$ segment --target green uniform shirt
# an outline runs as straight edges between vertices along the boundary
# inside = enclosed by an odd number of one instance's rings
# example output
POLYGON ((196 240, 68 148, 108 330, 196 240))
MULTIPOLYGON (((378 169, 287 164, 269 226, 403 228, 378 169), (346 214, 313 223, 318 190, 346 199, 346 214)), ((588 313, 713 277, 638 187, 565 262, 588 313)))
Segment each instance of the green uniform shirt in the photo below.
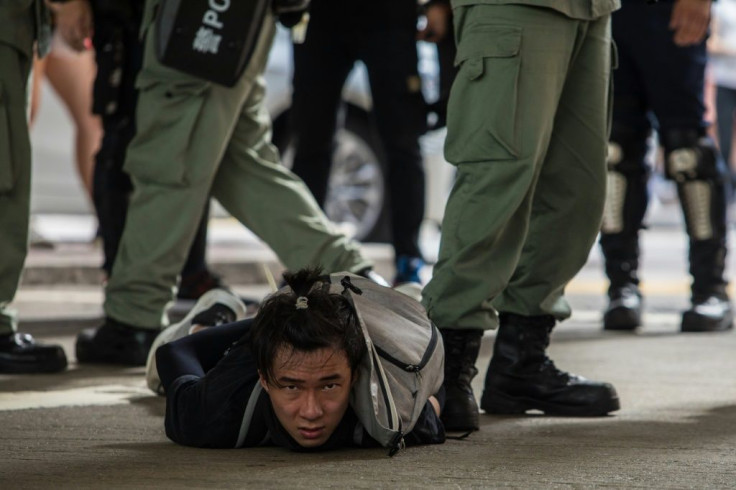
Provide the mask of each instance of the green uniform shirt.
POLYGON ((553 9, 558 11, 571 18, 583 20, 594 20, 610 13, 620 8, 620 0, 451 0, 453 8, 464 6, 483 4, 497 5, 508 4, 519 4, 553 9))

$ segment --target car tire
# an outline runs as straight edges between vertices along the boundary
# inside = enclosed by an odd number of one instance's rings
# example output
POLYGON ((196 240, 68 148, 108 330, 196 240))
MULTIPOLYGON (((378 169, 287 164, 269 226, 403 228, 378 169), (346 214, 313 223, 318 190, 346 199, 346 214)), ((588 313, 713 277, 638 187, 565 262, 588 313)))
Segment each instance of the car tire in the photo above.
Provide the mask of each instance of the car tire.
MULTIPOLYGON (((371 126, 368 114, 358 108, 349 108, 346 112, 344 126, 336 131, 334 153, 327 198, 324 208, 328 218, 342 226, 358 240, 374 242, 387 242, 389 238, 387 195, 385 180, 385 158, 376 132, 371 126)), ((289 134, 288 109, 275 118, 273 125, 273 142, 280 152, 283 164, 290 168, 293 161, 293 137, 289 134)))

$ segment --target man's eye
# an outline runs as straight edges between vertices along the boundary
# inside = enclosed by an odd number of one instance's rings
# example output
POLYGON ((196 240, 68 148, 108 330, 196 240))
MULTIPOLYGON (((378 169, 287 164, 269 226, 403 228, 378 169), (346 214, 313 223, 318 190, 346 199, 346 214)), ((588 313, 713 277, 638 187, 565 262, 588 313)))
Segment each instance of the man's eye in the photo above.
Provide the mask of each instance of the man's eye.
POLYGON ((337 388, 339 384, 335 383, 328 383, 330 384, 326 384, 323 388, 325 390, 332 390, 337 388))
POLYGON ((289 391, 295 391, 299 388, 295 385, 286 385, 285 387, 284 385, 284 390, 289 391))

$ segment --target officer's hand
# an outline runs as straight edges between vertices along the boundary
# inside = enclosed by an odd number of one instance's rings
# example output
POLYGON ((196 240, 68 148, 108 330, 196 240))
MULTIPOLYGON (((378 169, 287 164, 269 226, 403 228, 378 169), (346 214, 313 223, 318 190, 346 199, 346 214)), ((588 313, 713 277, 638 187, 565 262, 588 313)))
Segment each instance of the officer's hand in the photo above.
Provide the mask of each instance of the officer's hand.
POLYGON ((426 19, 426 25, 417 35, 418 40, 436 43, 442 40, 447 33, 451 15, 451 10, 449 4, 439 3, 432 3, 427 6, 425 11, 426 19))
POLYGON ((52 8, 55 13, 55 17, 56 27, 66 43, 76 51, 82 51, 88 48, 86 40, 92 36, 93 28, 92 13, 90 5, 88 0, 73 0, 68 2, 52 4, 52 8))
POLYGON ((697 44, 703 41, 708 31, 711 13, 711 0, 676 0, 673 9, 669 27, 675 31, 673 40, 677 46, 687 46, 697 44))

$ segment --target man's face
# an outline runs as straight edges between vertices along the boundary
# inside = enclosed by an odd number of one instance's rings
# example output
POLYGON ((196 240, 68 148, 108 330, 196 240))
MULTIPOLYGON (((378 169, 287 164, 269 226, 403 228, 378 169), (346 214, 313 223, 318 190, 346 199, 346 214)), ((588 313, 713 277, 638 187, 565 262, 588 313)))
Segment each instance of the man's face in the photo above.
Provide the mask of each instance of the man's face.
POLYGON ((297 443, 304 447, 316 447, 325 443, 338 426, 348 407, 350 391, 353 382, 351 370, 345 352, 331 348, 324 348, 311 352, 294 351, 288 348, 280 348, 273 365, 273 374, 274 384, 269 384, 261 375, 261 384, 268 393, 278 420, 297 443))

